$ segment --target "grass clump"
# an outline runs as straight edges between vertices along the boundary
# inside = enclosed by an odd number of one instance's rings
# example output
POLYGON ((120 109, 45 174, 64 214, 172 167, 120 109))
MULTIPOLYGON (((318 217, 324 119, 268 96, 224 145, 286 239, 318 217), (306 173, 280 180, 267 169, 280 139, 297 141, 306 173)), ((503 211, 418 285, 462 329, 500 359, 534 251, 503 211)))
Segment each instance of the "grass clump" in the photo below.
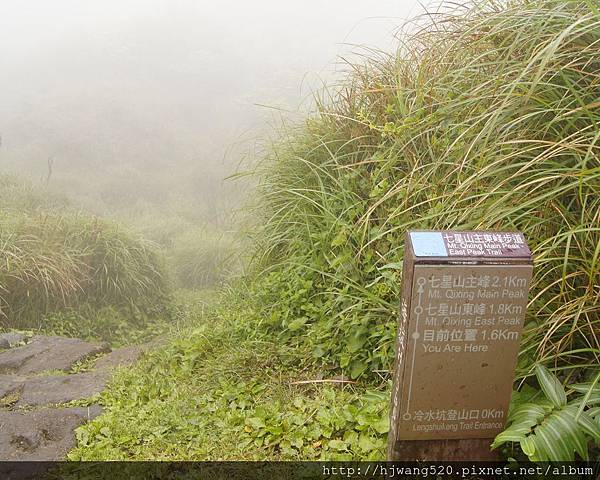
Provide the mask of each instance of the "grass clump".
POLYGON ((48 188, 46 186, 25 181, 18 176, 0 173, 0 205, 1 211, 6 212, 21 213, 26 212, 30 213, 43 211, 50 212, 56 210, 62 210, 73 207, 67 197, 48 188))
POLYGON ((165 210, 159 212, 153 211, 139 212, 128 221, 136 231, 157 244, 164 255, 166 267, 170 277, 177 288, 190 289, 202 289, 217 286, 241 270, 241 264, 238 252, 240 245, 234 236, 222 225, 217 225, 198 217, 188 210, 191 206, 175 204, 166 205, 165 210))
POLYGON ((395 56, 382 54, 354 68, 346 83, 320 104, 319 111, 302 126, 288 130, 259 169, 261 181, 257 213, 262 230, 256 257, 265 277, 258 289, 264 297, 265 327, 313 347, 313 359, 356 378, 391 369, 405 231, 412 229, 522 230, 534 253, 535 269, 518 376, 530 375, 536 360, 564 370, 575 379, 585 367, 600 361, 600 185, 599 136, 600 13, 587 2, 538 1, 478 2, 465 9, 449 4, 413 25, 395 56))
POLYGON ((24 188, 22 197, 34 200, 28 208, 19 207, 20 202, 13 202, 0 211, 0 320, 3 326, 9 328, 44 328, 47 320, 53 315, 62 314, 79 316, 90 315, 104 308, 111 308, 129 316, 154 316, 163 314, 168 298, 169 290, 160 259, 149 244, 107 221, 66 210, 36 211, 35 200, 24 188))

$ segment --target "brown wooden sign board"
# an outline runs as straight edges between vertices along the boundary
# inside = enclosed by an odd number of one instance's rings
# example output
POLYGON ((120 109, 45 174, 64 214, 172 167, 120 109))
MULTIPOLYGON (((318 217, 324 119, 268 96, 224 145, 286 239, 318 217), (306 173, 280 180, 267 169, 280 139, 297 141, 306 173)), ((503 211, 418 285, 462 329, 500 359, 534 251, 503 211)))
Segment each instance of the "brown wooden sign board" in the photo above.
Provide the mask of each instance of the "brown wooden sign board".
POLYGON ((509 404, 532 271, 531 253, 521 232, 481 232, 415 231, 407 233, 403 271, 403 286, 391 412, 388 456, 390 460, 483 460, 495 458, 488 448, 492 440, 504 428, 509 404))

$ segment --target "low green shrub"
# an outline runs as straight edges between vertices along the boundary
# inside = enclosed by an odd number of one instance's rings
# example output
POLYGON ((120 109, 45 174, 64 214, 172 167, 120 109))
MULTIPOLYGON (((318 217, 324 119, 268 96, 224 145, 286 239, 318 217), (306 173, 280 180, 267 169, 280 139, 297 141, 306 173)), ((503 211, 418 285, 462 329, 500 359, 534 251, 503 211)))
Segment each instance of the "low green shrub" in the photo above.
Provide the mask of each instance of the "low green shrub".
POLYGON ((180 313, 188 325, 163 346, 155 348, 134 368, 120 371, 99 400, 106 414, 77 430, 78 446, 69 455, 70 460, 175 460, 179 461, 218 460, 316 460, 381 459, 385 456, 386 434, 389 427, 388 414, 389 394, 376 388, 367 389, 360 383, 338 384, 319 381, 319 370, 298 369, 299 350, 263 333, 256 325, 259 320, 255 297, 241 285, 236 285, 236 290, 216 297, 208 304, 192 297, 181 298, 186 306, 180 313))
POLYGON ((175 201, 165 205, 159 210, 155 209, 149 210, 143 208, 138 211, 130 212, 119 219, 144 237, 156 243, 162 251, 169 276, 176 287, 185 289, 214 287, 241 272, 240 241, 223 225, 218 226, 200 217, 191 204, 175 201))
POLYGON ((0 320, 3 325, 20 328, 39 327, 45 316, 67 309, 76 309, 88 306, 98 309, 109 306, 131 313, 138 311, 151 315, 163 310, 168 300, 169 288, 163 272, 162 262, 150 245, 109 222, 81 214, 62 213, 14 213, 0 210, 0 320))

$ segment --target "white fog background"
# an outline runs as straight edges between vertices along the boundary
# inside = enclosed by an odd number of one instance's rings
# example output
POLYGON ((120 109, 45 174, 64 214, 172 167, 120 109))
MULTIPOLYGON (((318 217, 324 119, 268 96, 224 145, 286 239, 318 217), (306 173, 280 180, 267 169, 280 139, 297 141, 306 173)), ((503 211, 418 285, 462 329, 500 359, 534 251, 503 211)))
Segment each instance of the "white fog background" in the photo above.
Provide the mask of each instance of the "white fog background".
POLYGON ((83 0, 1 1, 0 13, 0 172, 17 172, 37 180, 48 177, 48 164, 53 164, 49 184, 73 196, 92 210, 116 208, 124 203, 160 203, 180 194, 192 202, 223 204, 226 195, 235 196, 235 187, 222 183, 259 139, 271 135, 281 113, 294 117, 311 107, 311 93, 325 82, 337 81, 347 67, 341 58, 352 58, 362 45, 392 52, 396 47, 395 33, 401 24, 423 9, 416 0, 385 0, 225 1, 158 0, 92 1, 83 0))

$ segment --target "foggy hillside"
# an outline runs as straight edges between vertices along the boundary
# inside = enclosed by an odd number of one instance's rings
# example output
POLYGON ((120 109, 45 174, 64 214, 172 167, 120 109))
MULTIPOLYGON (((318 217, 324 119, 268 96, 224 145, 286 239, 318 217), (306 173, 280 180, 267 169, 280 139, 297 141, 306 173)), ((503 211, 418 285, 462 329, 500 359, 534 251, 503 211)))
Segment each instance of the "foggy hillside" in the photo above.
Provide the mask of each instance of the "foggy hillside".
POLYGON ((375 3, 344 1, 288 3, 263 0, 256 2, 130 1, 97 3, 62 0, 54 2, 31 1, 4 5, 0 22, 0 86, 2 93, 0 105, 0 170, 30 175, 37 179, 48 177, 51 164, 50 184, 63 190, 99 213, 109 213, 136 202, 164 203, 177 196, 212 207, 223 204, 225 197, 236 197, 236 187, 222 182, 281 109, 287 112, 310 106, 309 96, 324 81, 335 78, 340 56, 351 54, 359 43, 391 50, 393 33, 399 22, 415 10, 414 1, 402 2, 387 0, 375 3))
MULTIPOLYGON (((322 463, 395 460, 426 462, 498 460, 513 473, 536 464, 582 466, 590 475, 600 456, 600 61, 600 10, 590 0, 450 0, 310 1, 107 0, 25 0, 0 3, 0 454, 0 461, 33 460, 36 478, 41 460, 69 460, 52 466, 51 478, 179 478, 197 470, 215 478, 280 478, 357 476, 322 463), (237 476, 229 462, 219 473, 219 461, 246 461, 237 476), (444 241, 435 258, 417 250, 444 241)), ((29 473, 8 464, 8 477, 29 473)))

